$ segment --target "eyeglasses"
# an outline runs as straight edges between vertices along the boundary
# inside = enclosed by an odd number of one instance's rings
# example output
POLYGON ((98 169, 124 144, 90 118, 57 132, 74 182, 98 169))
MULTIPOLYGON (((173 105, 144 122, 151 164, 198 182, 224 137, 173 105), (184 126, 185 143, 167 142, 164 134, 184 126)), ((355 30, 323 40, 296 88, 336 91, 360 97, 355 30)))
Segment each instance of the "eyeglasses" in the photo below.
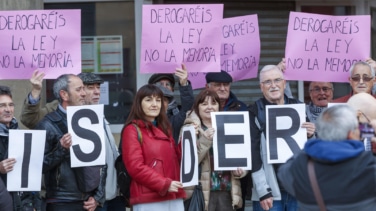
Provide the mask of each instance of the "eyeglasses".
POLYGON ((155 85, 159 85, 164 87, 168 87, 172 88, 172 84, 169 82, 156 82, 155 85))
POLYGON ((263 84, 267 86, 273 85, 271 84, 273 83, 277 85, 278 85, 283 81, 285 80, 282 78, 278 78, 273 80, 268 80, 261 82, 263 84))
POLYGON ((308 91, 315 93, 316 94, 317 94, 321 93, 321 89, 324 93, 327 93, 333 89, 329 87, 316 87, 308 91))
POLYGON ((352 76, 351 79, 351 80, 355 82, 359 82, 361 79, 365 82, 368 82, 374 79, 374 77, 366 76, 368 75, 363 75, 363 77, 362 77, 359 75, 354 75, 356 76, 352 76))

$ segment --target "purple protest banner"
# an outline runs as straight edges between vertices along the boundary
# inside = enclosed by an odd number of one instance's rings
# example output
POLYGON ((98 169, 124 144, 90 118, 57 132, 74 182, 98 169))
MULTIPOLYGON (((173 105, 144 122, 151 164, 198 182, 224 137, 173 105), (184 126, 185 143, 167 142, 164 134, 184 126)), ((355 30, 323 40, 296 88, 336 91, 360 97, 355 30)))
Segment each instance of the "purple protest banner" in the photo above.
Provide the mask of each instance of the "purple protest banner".
POLYGON ((189 71, 200 72, 216 72, 220 71, 220 53, 221 37, 219 36, 223 18, 223 4, 204 4, 200 5, 143 5, 142 33, 141 44, 141 56, 140 73, 172 73, 184 63, 189 71))
POLYGON ((285 79, 292 80, 320 81, 341 82, 348 82, 350 66, 355 62, 364 60, 370 56, 370 15, 354 16, 333 16, 294 12, 290 12, 288 31, 285 54, 286 60, 286 64, 285 79))
MULTIPOLYGON (((253 78, 257 77, 259 61, 260 59, 260 41, 258 21, 257 15, 249 15, 245 16, 242 16, 223 19, 222 32, 222 41, 220 58, 221 64, 221 70, 227 71, 232 77, 234 82, 236 81, 253 78)), ((199 88, 204 87, 206 83, 205 78, 205 73, 189 73, 189 79, 191 82, 193 88, 199 88)))
POLYGON ((64 73, 69 73, 76 74, 81 72, 81 14, 80 10, 24 10, 20 11, 0 11, 0 36, 2 41, 0 43, 0 79, 29 79, 35 69, 38 69, 46 74, 45 78, 49 79, 53 79, 64 73))

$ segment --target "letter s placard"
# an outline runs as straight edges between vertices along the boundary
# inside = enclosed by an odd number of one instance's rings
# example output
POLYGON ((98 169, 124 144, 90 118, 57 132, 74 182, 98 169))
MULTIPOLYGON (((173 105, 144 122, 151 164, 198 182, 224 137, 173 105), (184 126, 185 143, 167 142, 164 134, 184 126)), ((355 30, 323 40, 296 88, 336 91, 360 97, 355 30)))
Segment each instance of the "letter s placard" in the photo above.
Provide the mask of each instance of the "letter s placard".
POLYGON ((67 113, 68 131, 72 137, 72 145, 70 148, 71 163, 71 167, 81 167, 86 166, 105 165, 105 146, 104 127, 104 123, 103 104, 98 105, 72 106, 67 106, 67 113))

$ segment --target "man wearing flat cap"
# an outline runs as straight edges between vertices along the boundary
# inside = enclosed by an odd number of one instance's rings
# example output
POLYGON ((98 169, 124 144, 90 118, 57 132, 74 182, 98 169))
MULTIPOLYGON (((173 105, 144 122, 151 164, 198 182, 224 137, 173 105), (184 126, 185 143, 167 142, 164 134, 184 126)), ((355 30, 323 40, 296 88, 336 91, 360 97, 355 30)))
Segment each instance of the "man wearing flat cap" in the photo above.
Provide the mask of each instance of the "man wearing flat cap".
MULTIPOLYGON (((231 84, 233 80, 230 74, 225 71, 221 70, 221 72, 211 72, 206 74, 206 88, 210 89, 216 92, 220 99, 223 112, 224 111, 247 111, 248 109, 245 103, 237 99, 237 97, 231 91, 231 84)), ((244 211, 245 203, 245 197, 247 193, 248 183, 251 180, 249 174, 242 178, 241 179, 241 186, 242 192, 243 204, 242 208, 236 210, 240 211, 244 211)))
POLYGON ((211 72, 206 74, 206 83, 207 81, 206 87, 216 92, 220 98, 221 104, 223 107, 222 109, 225 111, 247 111, 247 106, 243 102, 238 100, 236 96, 230 91, 232 81, 233 81, 232 77, 225 71, 221 70, 221 72, 211 72))
POLYGON ((177 103, 173 97, 170 99, 167 109, 167 115, 172 126, 173 137, 176 143, 178 143, 180 130, 183 125, 184 121, 186 117, 186 113, 193 107, 194 97, 192 87, 188 79, 188 74, 186 68, 184 64, 182 64, 181 68, 177 68, 174 74, 153 74, 149 79, 148 84, 153 84, 161 87, 162 86, 166 88, 172 92, 174 92, 175 80, 174 75, 179 79, 179 90, 180 94, 181 106, 177 104, 177 103))

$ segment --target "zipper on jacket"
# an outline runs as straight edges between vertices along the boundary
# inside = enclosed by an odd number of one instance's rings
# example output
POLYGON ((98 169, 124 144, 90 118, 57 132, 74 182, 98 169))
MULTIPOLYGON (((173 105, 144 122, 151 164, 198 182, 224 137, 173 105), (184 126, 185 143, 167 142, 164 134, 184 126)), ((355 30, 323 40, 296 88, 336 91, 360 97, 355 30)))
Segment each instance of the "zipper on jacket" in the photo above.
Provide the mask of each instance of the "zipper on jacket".
POLYGON ((157 163, 157 161, 156 160, 155 160, 152 166, 153 169, 156 165, 157 163))

